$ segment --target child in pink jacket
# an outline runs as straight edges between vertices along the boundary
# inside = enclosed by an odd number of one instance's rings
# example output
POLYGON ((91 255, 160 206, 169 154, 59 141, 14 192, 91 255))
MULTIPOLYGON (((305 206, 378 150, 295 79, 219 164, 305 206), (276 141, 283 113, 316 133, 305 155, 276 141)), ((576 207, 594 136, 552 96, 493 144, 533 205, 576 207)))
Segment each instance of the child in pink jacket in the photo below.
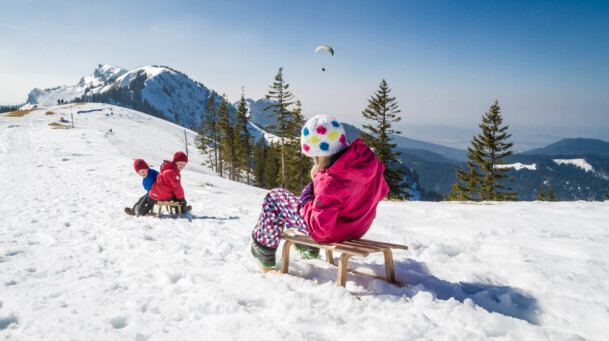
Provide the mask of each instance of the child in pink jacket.
MULTIPOLYGON (((258 222, 252 233, 253 240, 251 251, 262 270, 267 270, 275 265, 275 254, 284 228, 295 229, 317 241, 330 243, 362 238, 370 227, 375 217, 378 203, 385 198, 389 190, 383 174, 385 168, 368 146, 358 139, 347 145, 344 129, 333 117, 321 115, 309 119, 302 130, 301 139, 302 152, 315 160, 310 174, 314 182, 307 184, 299 198, 282 188, 275 188, 266 195, 258 222)), ((298 249, 310 258, 317 258, 318 249, 300 245, 298 249)))

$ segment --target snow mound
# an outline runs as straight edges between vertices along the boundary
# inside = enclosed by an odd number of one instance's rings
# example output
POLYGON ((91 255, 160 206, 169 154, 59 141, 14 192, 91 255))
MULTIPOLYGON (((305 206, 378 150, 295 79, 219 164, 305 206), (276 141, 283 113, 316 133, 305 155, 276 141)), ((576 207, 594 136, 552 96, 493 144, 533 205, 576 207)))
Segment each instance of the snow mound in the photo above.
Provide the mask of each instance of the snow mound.
MULTIPOLYGON (((293 251, 289 275, 262 274, 249 255, 250 234, 257 221, 261 203, 267 191, 222 179, 202 165, 205 160, 193 147, 195 133, 187 130, 189 162, 181 178, 192 213, 181 218, 129 217, 122 210, 144 194, 140 177, 133 171, 133 160, 142 157, 155 169, 179 150, 186 150, 183 127, 128 109, 104 104, 68 105, 35 110, 21 117, 0 116, 0 175, 3 197, 0 207, 0 339, 13 340, 183 340, 215 339, 222 340, 280 339, 293 340, 434 340, 443 339, 466 340, 603 340, 609 333, 609 220, 609 204, 597 202, 434 203, 430 202, 382 202, 367 238, 408 245, 409 251, 395 250, 393 254, 397 280, 409 284, 401 288, 371 277, 348 274, 346 288, 336 287, 336 268, 321 260, 303 260, 293 251), (74 116, 74 128, 54 129, 49 124, 74 116)), ((364 258, 353 257, 349 262, 350 269, 382 276, 384 272, 384 255, 376 253, 364 258)))

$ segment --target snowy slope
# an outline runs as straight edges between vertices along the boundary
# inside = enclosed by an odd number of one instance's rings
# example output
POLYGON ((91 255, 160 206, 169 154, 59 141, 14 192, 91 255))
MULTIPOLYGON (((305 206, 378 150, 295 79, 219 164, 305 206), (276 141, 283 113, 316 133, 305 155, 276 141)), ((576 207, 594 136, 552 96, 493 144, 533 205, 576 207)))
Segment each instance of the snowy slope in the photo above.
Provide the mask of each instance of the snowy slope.
MULTIPOLYGON (((410 251, 394 251, 397 280, 411 283, 402 289, 369 277, 349 275, 346 289, 335 285, 336 269, 321 261, 305 261, 293 253, 290 272, 304 278, 261 273, 249 254, 250 232, 255 223, 266 191, 221 179, 199 164, 202 160, 192 145, 193 132, 189 132, 191 160, 182 175, 187 199, 193 206, 193 214, 180 219, 126 216, 121 210, 142 195, 141 179, 132 168, 133 159, 143 157, 155 168, 177 150, 183 150, 183 127, 124 108, 99 104, 51 107, 19 117, 0 116, 0 184, 3 192, 0 210, 0 340, 367 340, 582 340, 604 340, 609 333, 609 248, 609 204, 580 202, 482 203, 382 202, 368 238, 409 245, 410 251), (62 115, 69 120, 73 111, 75 129, 51 129, 62 115)), ((351 258, 351 268, 383 275, 383 255, 374 254, 364 259, 351 258)))

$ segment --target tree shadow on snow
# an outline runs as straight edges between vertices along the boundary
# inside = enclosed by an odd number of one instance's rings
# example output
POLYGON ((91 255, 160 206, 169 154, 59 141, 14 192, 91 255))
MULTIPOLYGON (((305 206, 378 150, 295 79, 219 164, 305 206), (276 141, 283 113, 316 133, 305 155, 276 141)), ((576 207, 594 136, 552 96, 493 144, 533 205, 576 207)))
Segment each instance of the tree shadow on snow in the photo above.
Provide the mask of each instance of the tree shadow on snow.
MULTIPOLYGON (((460 302, 470 299, 477 305, 488 311, 523 320, 535 325, 539 324, 538 314, 539 310, 538 300, 522 290, 506 286, 477 283, 467 283, 463 282, 453 283, 438 278, 430 273, 426 265, 408 258, 407 260, 395 263, 396 280, 409 284, 398 291, 390 290, 389 294, 407 295, 412 297, 422 290, 432 292, 438 299, 447 300, 452 298, 460 302)), ((377 265, 379 272, 384 272, 384 265, 377 265)))

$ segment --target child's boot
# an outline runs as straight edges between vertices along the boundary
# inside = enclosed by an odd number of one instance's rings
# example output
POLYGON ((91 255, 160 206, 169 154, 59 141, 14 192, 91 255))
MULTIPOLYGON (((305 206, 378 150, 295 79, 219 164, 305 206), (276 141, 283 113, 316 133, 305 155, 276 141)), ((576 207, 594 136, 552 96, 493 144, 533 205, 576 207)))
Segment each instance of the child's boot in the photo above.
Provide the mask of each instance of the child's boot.
POLYGON ((253 240, 251 247, 251 252, 254 257, 262 271, 266 272, 270 270, 271 268, 275 266, 275 255, 277 248, 268 247, 258 242, 256 238, 252 236, 253 240))
POLYGON ((296 243, 297 244, 294 244, 295 249, 302 254, 305 258, 310 259, 316 259, 318 258, 320 249, 315 247, 310 246, 296 243))

